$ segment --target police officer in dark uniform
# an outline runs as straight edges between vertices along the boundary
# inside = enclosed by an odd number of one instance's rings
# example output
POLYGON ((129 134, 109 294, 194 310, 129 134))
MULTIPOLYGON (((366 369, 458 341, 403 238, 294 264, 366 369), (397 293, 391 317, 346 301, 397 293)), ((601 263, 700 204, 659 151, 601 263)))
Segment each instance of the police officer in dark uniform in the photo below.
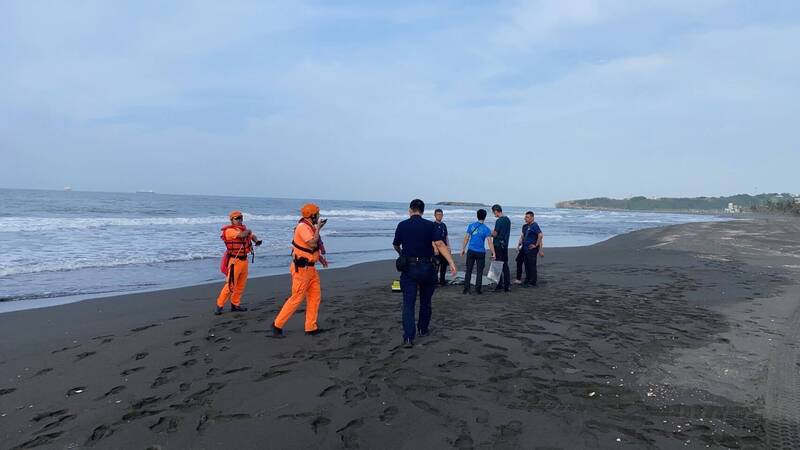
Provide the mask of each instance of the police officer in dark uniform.
MULTIPOLYGON (((438 232, 440 232, 443 243, 449 248, 448 231, 447 225, 443 221, 443 210, 437 208, 434 212, 435 226, 439 228, 438 232)), ((439 284, 443 286, 447 284, 445 276, 448 266, 447 261, 443 255, 438 254, 439 271, 438 272, 439 284)))
POLYGON ((437 283, 434 247, 447 261, 454 278, 456 274, 456 265, 449 250, 443 241, 440 228, 435 226, 434 222, 422 218, 425 206, 423 200, 415 199, 410 202, 409 209, 410 218, 399 223, 396 229, 393 245, 400 256, 398 260, 398 268, 401 272, 400 283, 403 295, 403 308, 402 312, 403 328, 403 343, 406 348, 411 348, 418 331, 420 337, 428 336, 431 313, 431 299, 437 283), (419 319, 415 327, 415 305, 418 289, 420 296, 419 319))

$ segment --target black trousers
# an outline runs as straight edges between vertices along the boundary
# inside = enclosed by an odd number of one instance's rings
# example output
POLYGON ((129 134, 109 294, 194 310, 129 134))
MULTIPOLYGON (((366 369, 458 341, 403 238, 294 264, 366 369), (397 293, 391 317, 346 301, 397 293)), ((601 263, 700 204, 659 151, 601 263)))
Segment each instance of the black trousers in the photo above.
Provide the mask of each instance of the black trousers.
POLYGON ((525 250, 525 261, 526 277, 524 283, 526 285, 532 286, 536 286, 538 277, 537 272, 537 268, 538 248, 530 250, 530 249, 525 250))
POLYGON ((498 246, 495 247, 496 261, 503 261, 503 266, 501 278, 498 281, 496 289, 500 289, 509 290, 510 284, 510 270, 508 262, 508 248, 498 246))
POLYGON ((448 264, 447 259, 440 255, 438 256, 439 262, 438 274, 439 284, 446 285, 445 275, 448 268, 448 264))
POLYGON ((523 271, 525 263, 526 253, 525 248, 519 250, 515 260, 516 262, 516 279, 522 281, 523 277, 523 271))
POLYGON ((485 265, 485 260, 486 252, 477 252, 470 250, 467 251, 464 291, 469 291, 470 287, 473 265, 477 265, 476 280, 476 292, 481 292, 482 288, 482 278, 485 265))

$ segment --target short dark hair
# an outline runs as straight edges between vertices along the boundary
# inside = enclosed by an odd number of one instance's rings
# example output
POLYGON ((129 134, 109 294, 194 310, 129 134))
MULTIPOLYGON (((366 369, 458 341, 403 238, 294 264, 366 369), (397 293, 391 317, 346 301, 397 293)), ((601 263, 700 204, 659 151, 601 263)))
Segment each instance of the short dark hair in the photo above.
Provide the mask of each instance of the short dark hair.
POLYGON ((530 215, 533 216, 534 214, 534 212, 532 211, 528 211, 524 214, 526 215, 530 215))
POLYGON ((485 220, 485 219, 487 215, 487 211, 484 209, 479 209, 477 212, 477 216, 478 220, 485 220))
POLYGON ((495 204, 491 207, 492 211, 501 212, 502 212, 502 208, 501 205, 497 204, 495 204))
POLYGON ((424 202, 420 199, 414 199, 410 202, 409 207, 409 209, 416 212, 423 213, 424 213, 425 206, 424 202))
POLYGON ((434 214, 438 213, 442 213, 443 215, 443 210, 441 208, 437 208, 436 210, 435 208, 434 214))

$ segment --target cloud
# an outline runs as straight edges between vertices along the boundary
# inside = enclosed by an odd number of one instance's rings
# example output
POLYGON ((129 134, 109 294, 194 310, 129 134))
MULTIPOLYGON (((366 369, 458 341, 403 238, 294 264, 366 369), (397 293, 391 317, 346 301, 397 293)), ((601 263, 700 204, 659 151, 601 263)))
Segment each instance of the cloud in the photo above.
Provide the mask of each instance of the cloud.
POLYGON ((726 2, 539 1, 502 6, 475 4, 330 5, 293 3, 216 3, 190 7, 180 4, 87 5, 84 12, 57 4, 49 11, 23 3, 14 4, 11 26, 0 33, 0 63, 13 69, 0 74, 0 153, 9 164, 0 169, 0 176, 12 185, 103 189, 152 189, 162 192, 236 193, 237 186, 219 182, 222 161, 240 161, 250 195, 402 200, 417 195, 535 205, 566 198, 600 195, 694 195, 742 190, 743 182, 782 191, 793 176, 787 168, 798 161, 791 119, 798 116, 798 68, 793 47, 800 37, 796 18, 750 20, 742 12, 731 20, 718 9, 740 11, 726 2), (295 171, 301 171, 308 182, 296 183, 295 171), (486 184, 470 181, 486 173, 486 184), (787 162, 770 168, 767 160, 787 162))

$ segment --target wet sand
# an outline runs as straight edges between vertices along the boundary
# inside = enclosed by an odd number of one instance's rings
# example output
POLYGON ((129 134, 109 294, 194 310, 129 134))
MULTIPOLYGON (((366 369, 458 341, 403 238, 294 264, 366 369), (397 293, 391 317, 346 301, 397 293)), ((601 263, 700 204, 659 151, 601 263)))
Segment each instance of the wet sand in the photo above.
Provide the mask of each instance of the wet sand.
POLYGON ((332 330, 314 337, 303 334, 301 312, 286 325, 287 339, 268 338, 271 321, 290 290, 288 275, 251 279, 244 301, 249 311, 212 316, 213 303, 222 283, 96 300, 0 315, 0 447, 5 448, 360 448, 755 448, 800 445, 800 361, 797 344, 800 331, 800 223, 787 219, 760 219, 734 222, 689 224, 634 232, 590 247, 549 249, 539 265, 540 287, 506 293, 463 296, 458 285, 436 290, 431 333, 411 349, 401 348, 400 295, 389 291, 390 281, 398 277, 390 260, 322 272, 323 290, 320 325, 332 330))

